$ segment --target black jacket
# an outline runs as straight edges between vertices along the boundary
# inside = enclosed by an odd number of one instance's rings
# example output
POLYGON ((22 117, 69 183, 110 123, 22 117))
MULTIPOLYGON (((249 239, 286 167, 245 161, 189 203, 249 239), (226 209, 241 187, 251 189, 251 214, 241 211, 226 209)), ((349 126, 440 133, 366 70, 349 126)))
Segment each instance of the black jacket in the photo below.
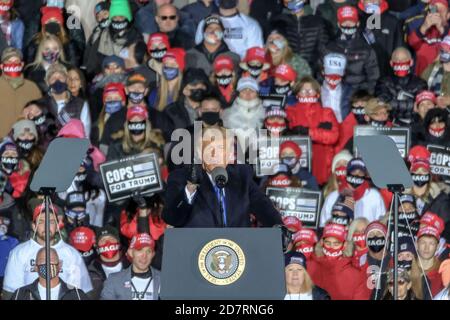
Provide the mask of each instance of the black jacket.
POLYGON ((420 91, 428 89, 425 81, 417 76, 411 75, 402 78, 393 75, 384 78, 379 81, 375 89, 375 95, 382 100, 389 103, 392 108, 391 114, 397 124, 406 125, 410 125, 413 116, 415 97, 420 91))
POLYGON ((324 48, 329 40, 329 35, 326 30, 325 24, 320 16, 306 15, 299 18, 292 14, 288 13, 282 13, 274 18, 271 22, 271 29, 276 29, 282 33, 287 39, 294 53, 298 53, 308 62, 312 69, 317 71, 317 62, 322 53, 324 48))
POLYGON ((263 30, 264 36, 265 40, 269 34, 271 30, 270 25, 270 20, 282 12, 283 5, 281 0, 267 0, 263 1, 251 1, 249 16, 255 19, 259 23, 263 30))
MULTIPOLYGON (((206 172, 197 165, 201 181, 191 204, 189 204, 185 191, 186 184, 190 176, 190 166, 172 171, 169 176, 165 202, 166 204, 163 211, 163 218, 167 223, 176 227, 221 227, 222 223, 217 196, 206 172)), ((251 227, 250 214, 255 214, 258 221, 265 227, 271 227, 277 224, 281 224, 281 216, 274 207, 268 197, 260 191, 253 179, 253 171, 252 167, 245 165, 230 165, 227 167, 228 177, 228 183, 225 188, 225 205, 227 220, 227 227, 251 227)))
POLYGON ((361 89, 364 89, 373 94, 376 84, 380 74, 375 51, 365 40, 361 32, 358 31, 351 40, 347 40, 340 34, 337 39, 331 42, 327 45, 322 57, 329 53, 340 53, 345 55, 347 59, 347 63, 344 80, 347 84, 351 85, 354 91, 361 89))
POLYGON ((173 131, 177 129, 184 129, 188 127, 193 124, 191 120, 184 104, 184 99, 180 99, 175 102, 170 104, 165 108, 163 112, 168 120, 168 124, 165 129, 164 134, 164 138, 169 142, 173 131))
POLYGON ((169 41, 172 48, 176 47, 178 48, 182 48, 186 50, 188 50, 195 46, 194 37, 181 29, 177 29, 173 31, 165 34, 169 37, 169 41))
POLYGON ((331 300, 330 296, 329 296, 328 292, 321 288, 316 286, 314 286, 312 292, 312 299, 315 300, 331 300))
MULTIPOLYGON (((365 28, 364 33, 365 37, 372 46, 376 53, 381 76, 386 76, 390 67, 389 63, 392 53, 395 49, 404 45, 403 38, 403 34, 400 21, 394 16, 387 12, 385 12, 380 15, 381 28, 375 28, 371 30, 365 28)), ((360 24, 365 27, 370 16, 370 15, 360 11, 360 24)))
MULTIPOLYGON (((15 291, 11 299, 12 300, 41 300, 40 295, 38 289, 38 279, 29 285, 20 288, 15 291)), ((60 279, 61 288, 60 288, 58 300, 89 300, 88 296, 80 289, 69 289, 66 283, 60 279)))

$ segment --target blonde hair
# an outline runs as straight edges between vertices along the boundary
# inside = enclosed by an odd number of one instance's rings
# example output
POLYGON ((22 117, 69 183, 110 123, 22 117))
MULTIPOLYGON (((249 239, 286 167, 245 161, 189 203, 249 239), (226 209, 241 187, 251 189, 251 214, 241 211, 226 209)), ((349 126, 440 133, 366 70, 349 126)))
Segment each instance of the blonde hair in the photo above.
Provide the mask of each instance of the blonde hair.
POLYGON ((330 176, 325 186, 324 185, 323 194, 324 198, 327 198, 329 194, 330 194, 334 191, 338 190, 338 183, 337 178, 334 172, 330 175, 330 176))
MULTIPOLYGON (((291 61, 294 56, 294 53, 287 40, 282 34, 276 31, 274 31, 267 37, 269 38, 272 34, 276 34, 282 37, 285 43, 285 45, 281 52, 280 58, 279 58, 275 60, 267 45, 266 46, 266 54, 269 54, 271 58, 273 66, 277 66, 284 63, 291 61)), ((265 42, 268 43, 268 41, 265 42)))
POLYGON ((165 142, 161 132, 158 130, 152 130, 150 122, 147 118, 145 121, 146 122, 145 137, 143 141, 137 143, 133 142, 130 134, 128 129, 128 125, 129 121, 127 120, 124 127, 124 136, 122 142, 122 148, 125 153, 129 153, 133 150, 136 150, 142 152, 147 148, 158 149, 162 148, 165 142))
POLYGON ((293 92, 297 95, 305 84, 311 84, 311 85, 316 92, 320 95, 321 93, 321 87, 318 81, 314 78, 310 76, 304 76, 295 86, 293 92))
MULTIPOLYGON (((301 294, 307 293, 311 293, 315 285, 314 284, 309 274, 305 268, 303 267, 304 276, 304 280, 299 292, 297 293, 303 293, 301 294)), ((298 294, 295 292, 286 292, 289 294, 298 294)))
POLYGON ((35 60, 26 67, 32 67, 36 69, 40 66, 41 66, 44 61, 42 55, 45 46, 49 41, 53 41, 58 44, 59 50, 59 54, 58 61, 63 63, 67 63, 65 55, 63 46, 59 38, 53 35, 46 35, 39 43, 38 49, 35 58, 35 60))
MULTIPOLYGON (((160 111, 163 111, 168 104, 169 90, 169 81, 165 79, 166 78, 162 76, 160 79, 158 94, 158 100, 156 103, 156 109, 160 111)), ((182 79, 183 77, 180 69, 180 73, 176 80, 172 101, 174 102, 178 100, 180 94, 182 79)))

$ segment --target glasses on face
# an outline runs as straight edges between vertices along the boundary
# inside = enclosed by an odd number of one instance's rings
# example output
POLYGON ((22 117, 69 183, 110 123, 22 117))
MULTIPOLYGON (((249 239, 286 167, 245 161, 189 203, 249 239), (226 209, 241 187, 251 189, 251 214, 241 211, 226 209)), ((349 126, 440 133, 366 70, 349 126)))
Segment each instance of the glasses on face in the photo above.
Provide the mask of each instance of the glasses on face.
POLYGON ((316 93, 314 89, 303 89, 298 92, 302 95, 314 95, 316 93))
POLYGON ((162 21, 171 20, 172 20, 172 21, 177 19, 177 16, 176 15, 173 15, 169 16, 160 16, 160 18, 162 21))

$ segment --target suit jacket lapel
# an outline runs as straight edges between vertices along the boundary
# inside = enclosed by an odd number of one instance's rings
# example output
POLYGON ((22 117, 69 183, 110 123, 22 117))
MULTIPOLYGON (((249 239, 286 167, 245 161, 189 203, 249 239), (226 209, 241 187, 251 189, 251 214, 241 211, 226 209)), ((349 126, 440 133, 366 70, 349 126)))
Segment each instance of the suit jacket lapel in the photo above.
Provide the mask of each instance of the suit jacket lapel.
POLYGON ((213 216, 216 225, 220 227, 220 222, 219 224, 220 219, 219 215, 220 211, 217 197, 215 191, 211 182, 207 174, 203 169, 202 172, 202 179, 201 183, 199 187, 199 195, 203 197, 213 216))

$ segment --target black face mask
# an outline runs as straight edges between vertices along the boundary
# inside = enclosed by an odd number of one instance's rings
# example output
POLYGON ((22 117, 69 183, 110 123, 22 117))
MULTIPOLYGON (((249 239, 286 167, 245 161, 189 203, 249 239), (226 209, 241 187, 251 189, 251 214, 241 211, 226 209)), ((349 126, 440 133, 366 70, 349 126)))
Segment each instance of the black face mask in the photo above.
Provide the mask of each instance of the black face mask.
POLYGON ((112 21, 110 25, 110 30, 113 34, 117 34, 127 29, 129 24, 128 20, 117 22, 119 21, 112 21))
POLYGON ((225 9, 232 9, 236 7, 237 5, 237 0, 219 0, 219 7, 225 9))
POLYGON ((98 24, 101 30, 102 28, 102 30, 105 29, 110 26, 110 22, 109 18, 104 18, 106 19, 101 20, 98 24))
POLYGON ((23 155, 27 156, 33 147, 34 145, 35 139, 31 139, 27 140, 17 140, 17 144, 19 148, 19 150, 23 155))
POLYGON ((45 124, 46 117, 45 114, 43 114, 41 115, 36 117, 30 120, 34 122, 37 127, 41 126, 45 124))
POLYGON ((58 80, 51 84, 50 86, 52 93, 57 94, 61 94, 68 90, 66 89, 68 88, 67 83, 63 82, 59 80, 58 80))
POLYGON ((50 22, 45 25, 45 31, 48 33, 56 36, 61 30, 61 26, 56 22, 50 22))
POLYGON ((352 107, 352 112, 354 115, 359 125, 360 124, 366 124, 366 121, 364 117, 365 116, 365 112, 364 107, 354 107, 353 109, 352 107))
POLYGON ((375 120, 371 120, 370 122, 372 126, 377 127, 385 127, 387 122, 388 121, 381 121, 375 120))
POLYGON ((399 212, 399 220, 403 220, 401 221, 407 220, 409 223, 410 224, 415 220, 417 219, 418 215, 417 211, 412 211, 408 212, 399 212))
POLYGON ((12 174, 16 169, 18 165, 18 158, 14 157, 1 157, 1 162, 3 171, 8 175, 12 174))
POLYGON ((398 267, 408 271, 411 270, 412 266, 412 261, 404 260, 402 261, 398 261, 398 267))
POLYGON ((349 224, 349 218, 347 217, 339 216, 341 215, 332 214, 332 220, 331 218, 332 223, 338 224, 346 226, 349 224))
POLYGON ((133 135, 137 136, 142 134, 145 133, 146 127, 146 121, 142 121, 140 122, 129 122, 128 125, 128 129, 131 135, 133 135))
POLYGON ((192 101, 197 102, 201 102, 203 99, 205 95, 205 90, 201 89, 194 89, 193 91, 192 89, 189 97, 192 101))
POLYGON ((167 49, 153 49, 155 50, 150 50, 150 54, 152 58, 160 62, 161 62, 164 56, 167 52, 167 49))
POLYGON ((247 65, 248 69, 248 71, 253 78, 257 78, 261 75, 262 71, 263 65, 259 66, 253 66, 247 65))
POLYGON ((365 182, 365 178, 363 177, 350 175, 348 174, 346 178, 347 183, 350 185, 355 189, 360 186, 365 182))
POLYGON ((279 94, 284 95, 288 94, 291 89, 290 84, 285 84, 287 85, 274 85, 274 89, 276 94, 279 94))
POLYGON ((81 256, 82 256, 84 261, 86 265, 88 265, 96 258, 96 254, 94 249, 92 249, 86 252, 80 252, 81 256))
POLYGON ((218 85, 222 87, 226 87, 230 85, 232 81, 232 76, 216 76, 217 81, 218 85))
POLYGON ((372 237, 367 239, 367 247, 373 252, 377 253, 382 251, 385 246, 386 242, 385 238, 383 237, 372 237))
POLYGON ((138 92, 129 92, 128 97, 131 103, 135 104, 139 104, 143 101, 145 96, 144 93, 138 92))
POLYGON ((430 175, 428 174, 424 175, 420 174, 413 174, 411 175, 414 185, 420 187, 424 186, 428 184, 430 180, 430 175))
POLYGON ((208 125, 212 126, 213 125, 217 124, 220 120, 220 114, 217 112, 203 112, 202 115, 201 120, 208 125))

